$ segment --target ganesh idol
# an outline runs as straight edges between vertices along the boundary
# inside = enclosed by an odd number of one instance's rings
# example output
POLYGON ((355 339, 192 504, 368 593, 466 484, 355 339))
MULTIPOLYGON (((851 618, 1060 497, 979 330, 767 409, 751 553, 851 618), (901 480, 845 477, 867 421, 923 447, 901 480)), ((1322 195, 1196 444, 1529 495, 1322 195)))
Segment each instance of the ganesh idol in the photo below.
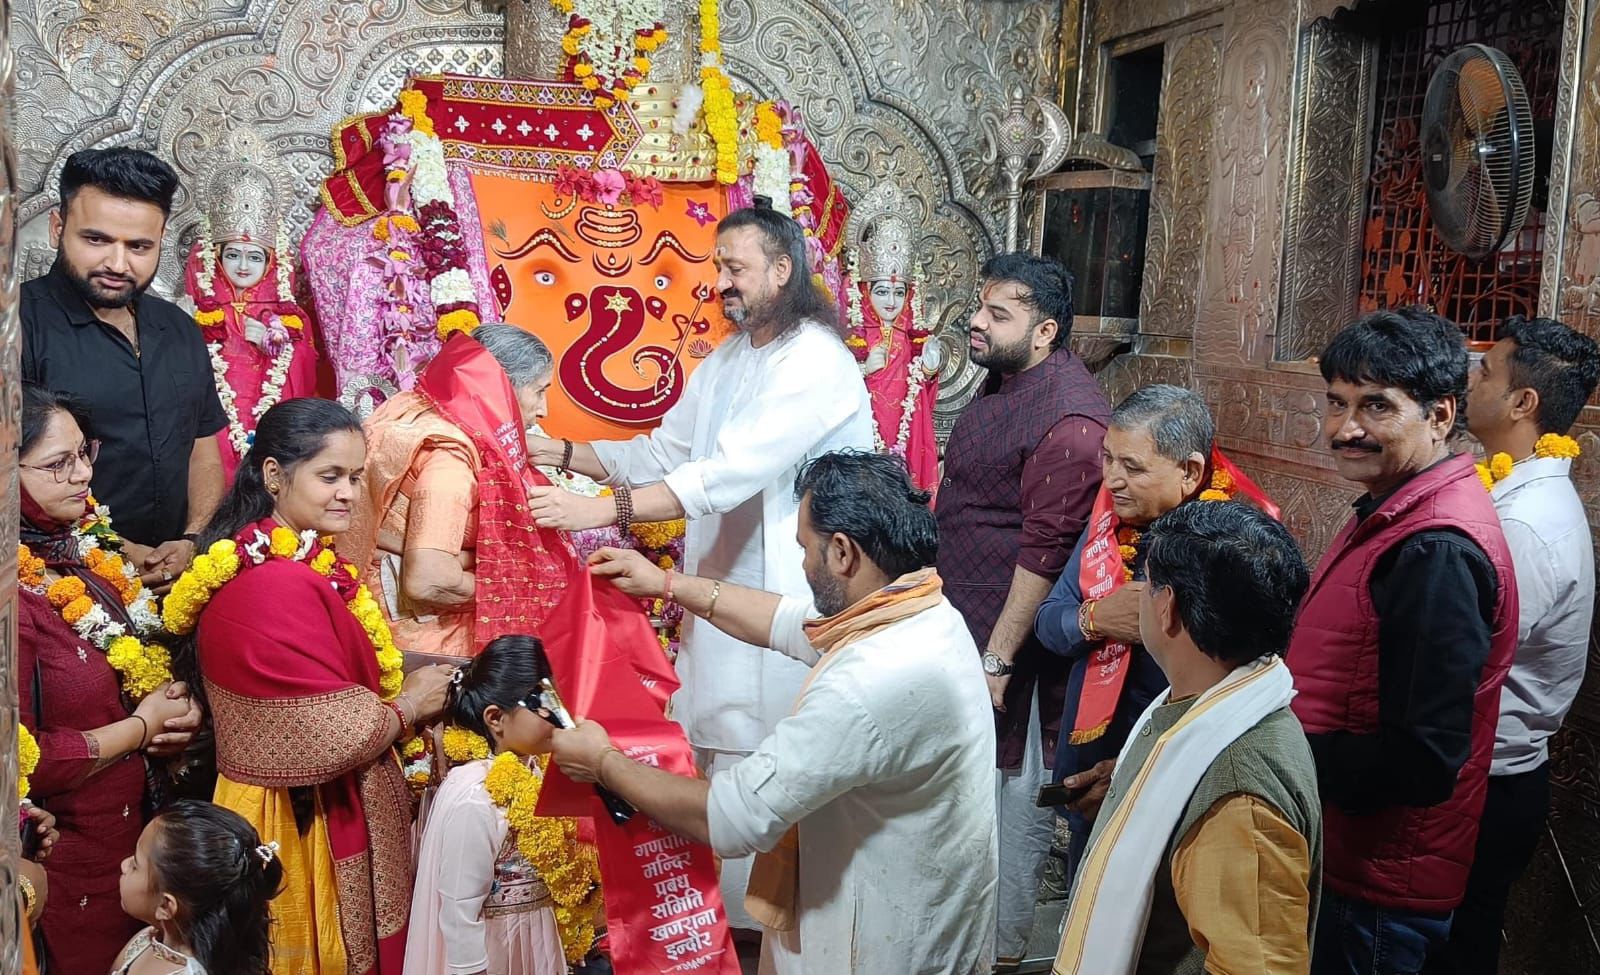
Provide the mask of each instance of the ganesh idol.
POLYGON ((912 256, 913 233, 908 217, 912 204, 896 185, 884 182, 873 189, 852 212, 846 234, 851 243, 852 282, 846 287, 850 330, 847 340, 860 365, 872 402, 877 450, 902 456, 917 487, 932 491, 938 483, 938 447, 932 423, 943 352, 920 308, 912 256))
POLYGON ((208 348, 216 387, 228 419, 228 432, 220 446, 225 472, 229 479, 252 441, 258 419, 279 401, 315 394, 316 358, 309 318, 294 298, 292 258, 281 206, 287 198, 286 182, 261 163, 229 155, 203 175, 200 186, 203 215, 200 238, 190 251, 185 270, 185 292, 208 348))

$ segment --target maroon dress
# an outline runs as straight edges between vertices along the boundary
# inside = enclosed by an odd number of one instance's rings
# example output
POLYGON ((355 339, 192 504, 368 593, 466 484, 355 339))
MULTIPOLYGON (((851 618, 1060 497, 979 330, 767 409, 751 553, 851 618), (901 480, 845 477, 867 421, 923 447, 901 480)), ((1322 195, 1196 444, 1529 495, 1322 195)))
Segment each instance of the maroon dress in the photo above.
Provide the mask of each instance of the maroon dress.
POLYGON ((146 767, 142 754, 132 752, 91 776, 99 752, 85 732, 129 718, 117 674, 100 650, 80 638, 43 595, 21 588, 18 595, 18 674, 21 719, 38 741, 42 757, 31 779, 30 800, 56 815, 60 837, 44 864, 50 885, 48 901, 38 926, 45 943, 46 969, 53 975, 106 975, 121 948, 144 925, 126 915, 120 906, 119 883, 122 860, 132 854, 145 821, 146 767))

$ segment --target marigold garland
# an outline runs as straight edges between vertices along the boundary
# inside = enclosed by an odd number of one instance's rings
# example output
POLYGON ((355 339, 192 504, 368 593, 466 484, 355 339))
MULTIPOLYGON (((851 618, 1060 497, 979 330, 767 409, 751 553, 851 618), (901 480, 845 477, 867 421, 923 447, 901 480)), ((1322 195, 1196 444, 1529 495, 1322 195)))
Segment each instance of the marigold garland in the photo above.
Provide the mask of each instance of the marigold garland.
POLYGON ((569 964, 583 960, 593 942, 597 919, 604 915, 597 855, 594 846, 578 841, 576 819, 540 817, 534 814, 549 756, 538 757, 540 773, 536 774, 513 752, 501 752, 493 761, 484 783, 492 801, 505 812, 509 826, 515 831, 517 850, 537 872, 554 900, 559 935, 569 964))
MULTIPOLYGON (((170 632, 181 636, 193 632, 201 611, 219 588, 237 576, 249 558, 249 565, 261 565, 269 556, 303 562, 323 576, 331 577, 338 570, 354 580, 360 572, 349 562, 340 562, 330 548, 329 539, 318 539, 311 530, 298 535, 284 526, 275 526, 266 534, 257 529, 252 540, 242 546, 234 539, 223 539, 212 544, 206 553, 199 555, 173 585, 163 607, 162 618, 170 632)), ((403 681, 403 655, 396 645, 379 605, 365 585, 357 585, 352 594, 345 596, 347 608, 362 626, 377 655, 381 699, 390 700, 397 696, 403 681)))
POLYGON ((650 549, 664 549, 673 542, 683 538, 686 530, 686 519, 679 518, 671 521, 635 523, 631 525, 631 534, 643 546, 650 549))
POLYGON ((142 640, 162 629, 154 597, 144 586, 135 567, 119 554, 122 541, 112 528, 108 512, 90 496, 87 515, 72 529, 77 551, 87 567, 115 591, 133 625, 133 635, 90 595, 84 579, 68 575, 46 586, 44 572, 47 564, 25 545, 18 545, 19 584, 33 591, 41 592, 79 637, 106 654, 108 663, 120 674, 122 691, 136 701, 172 679, 170 655, 165 647, 142 640))
POLYGON ((594 104, 602 110, 626 98, 629 91, 648 76, 652 65, 647 55, 660 47, 667 38, 661 0, 550 0, 552 7, 568 17, 568 25, 560 44, 569 61, 568 71, 587 89, 594 92, 594 104), (597 20, 603 28, 616 28, 596 30, 597 20))
POLYGON ((452 725, 445 728, 443 732, 443 746, 446 757, 456 763, 488 758, 491 754, 490 745, 484 737, 468 729, 452 725))
POLYGON ((699 6, 701 31, 700 48, 702 59, 700 72, 701 86, 704 92, 704 111, 706 126, 717 149, 716 177, 719 183, 732 184, 738 180, 740 164, 737 112, 731 83, 721 66, 720 27, 718 0, 700 0, 699 6))
MULTIPOLYGON (((1536 442, 1533 457, 1541 459, 1575 459, 1582 453, 1576 439, 1564 435, 1548 433, 1541 436, 1536 442)), ((1498 452, 1490 457, 1487 464, 1481 463, 1476 465, 1477 474, 1485 489, 1491 489, 1500 481, 1510 476, 1516 463, 1507 453, 1498 452)))
POLYGON ((19 769, 18 792, 19 801, 27 798, 31 788, 30 777, 36 769, 41 755, 39 745, 27 727, 18 722, 18 759, 19 769))

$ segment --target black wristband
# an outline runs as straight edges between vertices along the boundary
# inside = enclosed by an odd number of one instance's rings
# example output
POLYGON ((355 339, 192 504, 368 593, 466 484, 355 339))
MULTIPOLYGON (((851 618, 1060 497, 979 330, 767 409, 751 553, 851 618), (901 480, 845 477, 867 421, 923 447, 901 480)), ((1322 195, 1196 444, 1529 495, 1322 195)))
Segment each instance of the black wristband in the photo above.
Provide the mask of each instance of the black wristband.
POLYGON ((574 451, 574 443, 569 439, 563 438, 563 456, 558 469, 561 473, 569 473, 574 451))

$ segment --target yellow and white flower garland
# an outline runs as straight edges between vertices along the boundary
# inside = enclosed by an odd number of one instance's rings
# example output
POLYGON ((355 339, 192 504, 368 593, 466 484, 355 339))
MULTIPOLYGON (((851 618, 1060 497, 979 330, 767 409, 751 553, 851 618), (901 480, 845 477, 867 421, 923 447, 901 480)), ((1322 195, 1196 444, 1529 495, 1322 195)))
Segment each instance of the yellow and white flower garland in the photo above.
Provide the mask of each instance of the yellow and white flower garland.
MULTIPOLYGON (((337 570, 356 580, 360 574, 353 564, 339 561, 328 538, 320 541, 313 530, 298 534, 280 525, 265 533, 257 529, 252 540, 241 547, 234 539, 223 539, 212 544, 206 553, 199 555, 174 584, 163 606, 163 619, 168 630, 178 636, 192 633, 200 614, 215 592, 238 575, 247 558, 251 565, 260 565, 273 556, 305 563, 322 576, 331 577, 337 570)), ((364 629, 376 653, 380 674, 380 699, 390 700, 397 696, 403 682, 403 654, 397 648, 380 607, 365 585, 359 585, 346 606, 364 629)))
POLYGON ((561 41, 563 51, 572 61, 573 76, 594 94, 595 105, 603 109, 626 97, 629 91, 648 76, 652 65, 647 55, 666 42, 663 0, 551 0, 551 4, 558 12, 569 15, 568 27, 561 41))
POLYGON ((72 531, 78 555, 95 575, 106 581, 117 593, 132 623, 132 634, 89 595, 85 581, 72 575, 45 585, 45 563, 24 544, 18 547, 18 582, 24 588, 44 595, 81 639, 105 653, 109 664, 120 674, 122 691, 136 701, 172 679, 170 654, 163 645, 146 641, 163 627, 153 594, 144 586, 134 565, 117 552, 122 542, 112 529, 107 509, 89 498, 89 513, 72 531))
POLYGON ((485 779, 485 787, 493 803, 503 811, 515 836, 517 850, 545 883, 554 903, 558 931, 568 963, 577 963, 587 955, 603 910, 597 852, 592 845, 578 841, 576 819, 539 817, 535 812, 549 758, 541 755, 537 760, 538 774, 528 767, 524 759, 511 752, 501 752, 494 760, 485 779))
MULTIPOLYGON (((1582 453, 1577 441, 1569 436, 1548 433, 1541 436, 1536 442, 1533 457, 1541 459, 1555 458, 1566 459, 1575 459, 1582 453)), ((1491 489, 1511 474, 1516 462, 1507 453, 1501 452, 1490 457, 1487 463, 1476 464, 1477 473, 1485 489, 1491 489)))

